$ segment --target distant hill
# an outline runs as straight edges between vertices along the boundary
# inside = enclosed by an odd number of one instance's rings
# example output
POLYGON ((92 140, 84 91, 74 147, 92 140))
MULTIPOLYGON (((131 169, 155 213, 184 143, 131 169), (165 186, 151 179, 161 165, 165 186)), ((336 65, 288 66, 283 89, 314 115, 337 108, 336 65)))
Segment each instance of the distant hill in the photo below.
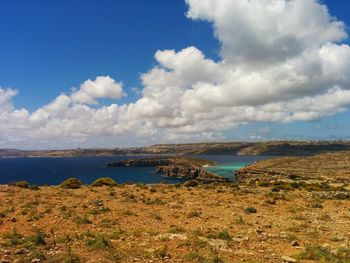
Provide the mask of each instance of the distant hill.
POLYGON ((272 141, 270 142, 228 142, 206 143, 176 144, 162 144, 145 147, 119 148, 110 149, 106 148, 98 149, 80 149, 58 150, 46 150, 24 151, 13 149, 0 149, 0 157, 68 157, 91 156, 105 156, 128 155, 172 154, 185 155, 200 155, 204 154, 213 155, 285 155, 294 156, 337 151, 350 151, 350 141, 272 141))

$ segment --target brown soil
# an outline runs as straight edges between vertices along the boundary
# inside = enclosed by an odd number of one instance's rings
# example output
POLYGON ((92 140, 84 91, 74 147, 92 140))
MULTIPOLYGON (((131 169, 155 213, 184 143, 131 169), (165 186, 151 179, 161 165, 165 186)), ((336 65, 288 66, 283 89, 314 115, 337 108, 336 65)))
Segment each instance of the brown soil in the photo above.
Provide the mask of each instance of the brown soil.
MULTIPOLYGON (((337 180, 337 186, 327 179, 349 177, 346 171, 340 177, 338 172, 324 172, 323 177, 316 178, 314 169, 326 162, 335 170, 345 169, 345 166, 334 166, 335 156, 328 155, 310 158, 306 161, 298 159, 298 168, 303 163, 303 176, 312 166, 312 188, 308 179, 297 179, 291 182, 273 180, 267 184, 249 182, 238 185, 228 183, 201 185, 193 188, 175 185, 124 185, 113 187, 97 187, 85 186, 80 189, 63 189, 59 187, 42 187, 38 190, 26 189, 14 186, 0 185, 0 262, 62 262, 89 262, 263 262, 281 262, 282 256, 289 256, 301 262, 350 262, 350 202, 348 186, 337 180)), ((345 152, 342 160, 347 160, 345 152)), ((292 168, 294 162, 289 162, 292 168)))

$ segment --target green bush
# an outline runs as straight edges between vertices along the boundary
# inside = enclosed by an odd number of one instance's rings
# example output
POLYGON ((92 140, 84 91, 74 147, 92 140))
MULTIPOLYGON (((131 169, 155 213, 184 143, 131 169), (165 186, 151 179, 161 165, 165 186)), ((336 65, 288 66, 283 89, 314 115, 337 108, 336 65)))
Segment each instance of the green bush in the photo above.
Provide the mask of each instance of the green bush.
POLYGON ((248 214, 256 213, 257 211, 257 209, 253 207, 247 207, 246 209, 245 207, 245 212, 248 214))
POLYGON ((26 181, 19 181, 15 183, 15 186, 22 188, 29 188, 29 183, 26 181))
POLYGON ((66 180, 60 184, 60 187, 67 189, 76 189, 80 188, 83 184, 79 179, 75 178, 70 178, 66 180))
POLYGON ((100 178, 94 181, 94 182, 90 185, 94 187, 107 186, 117 186, 117 184, 113 179, 108 177, 103 177, 105 178, 100 178))

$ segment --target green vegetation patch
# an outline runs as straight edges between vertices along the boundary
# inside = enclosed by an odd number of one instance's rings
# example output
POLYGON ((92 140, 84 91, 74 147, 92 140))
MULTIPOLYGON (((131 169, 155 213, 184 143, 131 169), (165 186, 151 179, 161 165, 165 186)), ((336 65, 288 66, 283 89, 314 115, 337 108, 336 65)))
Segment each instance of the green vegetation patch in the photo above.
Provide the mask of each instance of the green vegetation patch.
POLYGON ((70 178, 66 180, 60 184, 60 187, 67 189, 76 189, 80 188, 83 184, 79 179, 75 178, 70 178))
POLYGON ((94 187, 107 186, 117 186, 117 182, 115 182, 112 178, 106 177, 102 178, 100 178, 94 181, 94 182, 90 185, 94 187))

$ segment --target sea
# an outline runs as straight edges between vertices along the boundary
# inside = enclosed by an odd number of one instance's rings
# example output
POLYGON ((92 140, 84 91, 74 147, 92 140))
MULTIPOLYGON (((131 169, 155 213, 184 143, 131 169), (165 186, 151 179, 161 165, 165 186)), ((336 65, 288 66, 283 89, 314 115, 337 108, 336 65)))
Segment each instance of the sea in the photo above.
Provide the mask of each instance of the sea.
MULTIPOLYGON (((106 167, 105 163, 113 161, 119 161, 132 158, 136 158, 155 157, 154 156, 120 156, 98 157, 60 157, 54 158, 50 157, 22 158, 0 158, 0 184, 6 184, 22 180, 25 180, 34 185, 57 185, 69 178, 76 177, 86 184, 90 184, 96 179, 102 177, 110 177, 119 183, 137 183, 152 184, 161 182, 171 184, 182 183, 185 179, 172 178, 168 178, 160 174, 155 174, 155 167, 106 167)), ((257 161, 271 158, 271 156, 249 156, 215 155, 201 155, 199 156, 188 156, 195 158, 202 158, 216 161, 218 165, 206 168, 207 170, 234 180, 234 171, 257 161)))

